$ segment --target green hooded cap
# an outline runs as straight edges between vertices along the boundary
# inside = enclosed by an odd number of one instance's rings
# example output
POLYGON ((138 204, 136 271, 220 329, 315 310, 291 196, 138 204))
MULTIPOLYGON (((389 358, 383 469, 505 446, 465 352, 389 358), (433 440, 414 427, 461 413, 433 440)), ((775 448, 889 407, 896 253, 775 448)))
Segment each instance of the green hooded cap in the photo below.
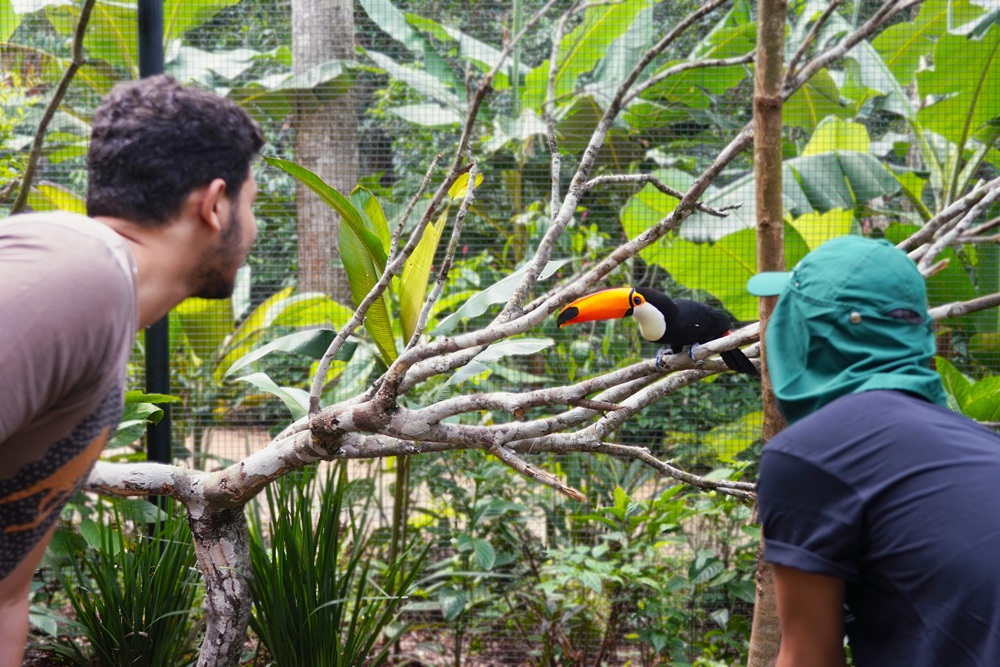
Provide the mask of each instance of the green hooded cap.
POLYGON ((833 239, 807 255, 790 273, 767 273, 752 277, 747 290, 759 296, 780 295, 766 331, 769 373, 780 409, 790 424, 844 395, 875 390, 898 390, 910 392, 945 407, 946 399, 940 377, 930 366, 935 352, 935 341, 927 304, 925 280, 905 253, 886 241, 850 236, 833 239))

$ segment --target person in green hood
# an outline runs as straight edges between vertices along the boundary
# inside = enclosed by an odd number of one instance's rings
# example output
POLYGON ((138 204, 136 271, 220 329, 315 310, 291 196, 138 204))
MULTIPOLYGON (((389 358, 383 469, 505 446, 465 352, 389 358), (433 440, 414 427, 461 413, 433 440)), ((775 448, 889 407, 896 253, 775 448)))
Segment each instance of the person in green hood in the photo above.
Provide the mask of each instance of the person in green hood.
POLYGON ((750 279, 747 290, 758 296, 779 296, 766 330, 768 370, 780 410, 791 425, 764 446, 757 490, 765 546, 764 559, 773 564, 782 640, 778 667, 845 665, 844 634, 857 667, 1000 665, 1000 436, 948 408, 940 377, 931 367, 935 345, 924 280, 906 254, 886 241, 851 236, 831 240, 806 256, 790 273, 762 273, 750 279))

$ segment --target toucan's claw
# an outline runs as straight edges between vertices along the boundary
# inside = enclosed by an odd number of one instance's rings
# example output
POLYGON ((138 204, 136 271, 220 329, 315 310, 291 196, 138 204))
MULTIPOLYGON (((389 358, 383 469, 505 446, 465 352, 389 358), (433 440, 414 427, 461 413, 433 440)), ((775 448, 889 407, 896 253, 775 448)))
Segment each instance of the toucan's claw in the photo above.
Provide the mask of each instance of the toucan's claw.
POLYGON ((655 363, 656 369, 661 372, 668 370, 667 366, 666 357, 676 354, 671 347, 663 347, 657 353, 655 363))
POLYGON ((691 360, 697 364, 703 363, 703 360, 696 359, 695 354, 696 348, 700 347, 700 343, 692 343, 688 349, 688 355, 691 360))

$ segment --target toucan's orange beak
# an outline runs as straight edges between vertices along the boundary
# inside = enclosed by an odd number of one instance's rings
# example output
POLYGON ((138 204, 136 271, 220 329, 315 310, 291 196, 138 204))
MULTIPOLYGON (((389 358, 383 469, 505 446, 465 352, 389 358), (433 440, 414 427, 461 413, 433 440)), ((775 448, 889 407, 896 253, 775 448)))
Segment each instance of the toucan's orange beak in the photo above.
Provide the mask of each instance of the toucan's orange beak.
POLYGON ((603 290, 583 297, 573 302, 560 311, 557 320, 558 326, 562 327, 566 325, 598 320, 619 319, 632 314, 631 296, 634 290, 628 287, 603 290))

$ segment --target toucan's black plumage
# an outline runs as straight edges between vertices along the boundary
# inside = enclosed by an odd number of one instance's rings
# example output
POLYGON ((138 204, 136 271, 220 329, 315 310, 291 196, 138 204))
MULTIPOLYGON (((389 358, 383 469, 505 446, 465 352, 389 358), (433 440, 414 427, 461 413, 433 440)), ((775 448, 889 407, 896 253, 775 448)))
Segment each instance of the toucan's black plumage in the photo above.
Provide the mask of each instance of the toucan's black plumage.
MULTIPOLYGON (((672 351, 679 351, 688 346, 693 346, 716 339, 729 333, 731 322, 727 315, 704 304, 682 299, 675 300, 653 288, 639 287, 635 288, 615 288, 598 292, 581 298, 570 304, 559 313, 557 321, 559 326, 593 320, 613 319, 630 316, 635 317, 641 334, 646 340, 666 345, 672 351)), ((734 371, 757 376, 758 371, 751 361, 738 348, 720 353, 727 366, 734 371)))

